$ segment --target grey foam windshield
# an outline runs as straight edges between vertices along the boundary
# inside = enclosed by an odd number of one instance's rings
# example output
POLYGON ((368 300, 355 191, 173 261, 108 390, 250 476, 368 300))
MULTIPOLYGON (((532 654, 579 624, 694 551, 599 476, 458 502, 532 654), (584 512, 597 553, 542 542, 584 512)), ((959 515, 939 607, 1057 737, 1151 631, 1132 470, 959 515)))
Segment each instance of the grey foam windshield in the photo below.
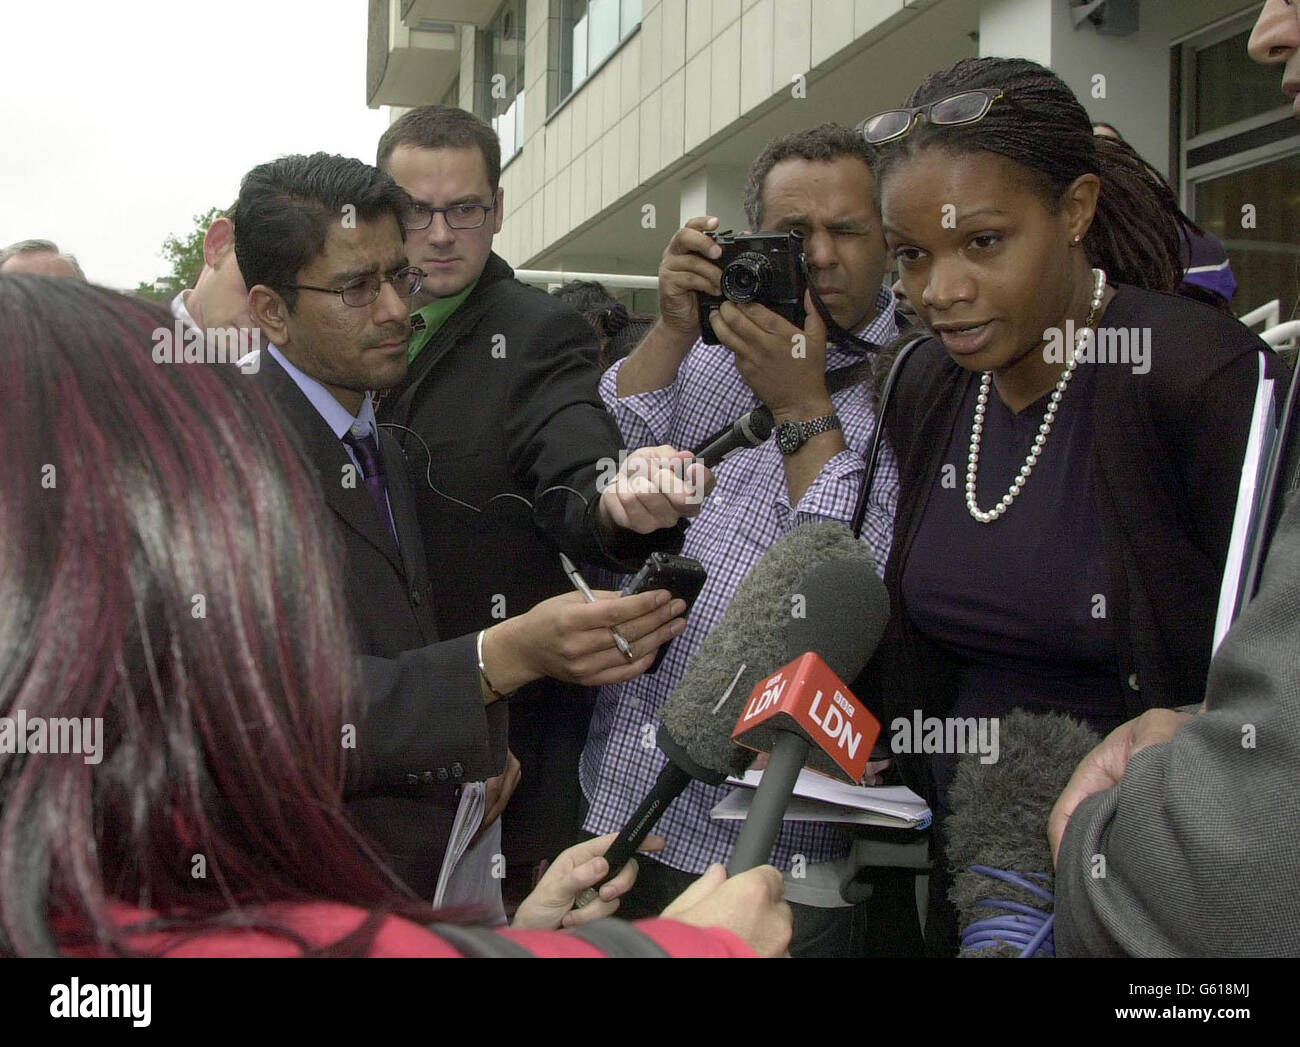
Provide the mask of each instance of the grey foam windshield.
MULTIPOLYGON (((949 719, 951 737, 945 737, 945 746, 963 750, 947 795, 950 813, 945 825, 953 884, 949 891, 962 927, 992 912, 978 903, 989 895, 991 880, 968 869, 974 864, 1026 873, 1051 873, 1053 864, 1045 828, 1052 808, 1079 763, 1100 740, 1097 734, 1081 722, 1061 713, 1031 713, 1018 708, 1001 719, 949 719)), ((994 895, 1037 907, 1043 904, 1035 895, 1012 883, 998 883, 994 895)), ((915 715, 908 734, 915 732, 915 715)), ((1052 890, 1051 879, 1042 884, 1052 890)))
POLYGON ((849 683, 858 670, 847 671, 855 659, 864 665, 885 622, 880 609, 883 590, 871 596, 872 583, 879 586, 868 550, 840 523, 803 524, 771 547, 743 579, 721 620, 703 641, 661 712, 661 724, 695 762, 720 774, 743 772, 756 754, 733 744, 730 735, 752 690, 758 682, 803 652, 815 649, 849 683), (745 667, 726 701, 714 711, 743 662, 745 667), (864 597, 850 593, 855 584, 868 592, 864 597))

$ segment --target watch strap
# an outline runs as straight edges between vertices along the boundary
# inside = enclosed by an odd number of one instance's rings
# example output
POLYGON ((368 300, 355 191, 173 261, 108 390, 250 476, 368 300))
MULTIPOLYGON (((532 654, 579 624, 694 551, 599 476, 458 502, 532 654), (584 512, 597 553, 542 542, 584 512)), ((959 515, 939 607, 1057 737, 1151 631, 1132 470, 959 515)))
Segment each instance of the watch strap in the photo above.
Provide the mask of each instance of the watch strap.
POLYGON ((842 423, 836 411, 827 415, 805 422, 799 423, 801 442, 805 442, 812 437, 828 431, 842 429, 842 423))
POLYGON ((777 426, 777 444, 782 453, 788 455, 796 453, 810 438, 824 432, 843 428, 841 420, 835 411, 827 415, 804 422, 784 422, 777 426), (782 429, 787 432, 792 429, 797 433, 797 440, 787 445, 782 437, 782 429))

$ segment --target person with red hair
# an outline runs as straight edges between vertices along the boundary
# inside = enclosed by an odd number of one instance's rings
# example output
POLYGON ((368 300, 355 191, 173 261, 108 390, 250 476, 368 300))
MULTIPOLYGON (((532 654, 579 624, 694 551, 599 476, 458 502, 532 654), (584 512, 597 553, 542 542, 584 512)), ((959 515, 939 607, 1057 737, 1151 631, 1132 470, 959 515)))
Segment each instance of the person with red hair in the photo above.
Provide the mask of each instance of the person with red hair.
POLYGON ((343 795, 359 773, 354 752, 339 743, 357 713, 357 666, 336 547, 320 490, 270 401, 235 366, 157 366, 149 355, 152 333, 173 323, 163 309, 79 282, 4 276, 0 278, 0 393, 24 410, 2 412, 0 474, 1 588, 7 613, 0 617, 0 955, 474 955, 493 949, 548 955, 656 954, 729 956, 783 953, 791 925, 776 870, 766 866, 728 881, 716 867, 676 901, 664 918, 630 926, 606 921, 635 875, 631 869, 601 889, 600 900, 574 913, 573 897, 605 875, 607 837, 565 851, 521 909, 514 929, 492 934, 470 927, 474 912, 436 912, 400 884, 346 814, 343 795), (13 744, 18 727, 40 732, 44 744, 13 744), (564 924, 584 931, 589 941, 556 929, 564 924))

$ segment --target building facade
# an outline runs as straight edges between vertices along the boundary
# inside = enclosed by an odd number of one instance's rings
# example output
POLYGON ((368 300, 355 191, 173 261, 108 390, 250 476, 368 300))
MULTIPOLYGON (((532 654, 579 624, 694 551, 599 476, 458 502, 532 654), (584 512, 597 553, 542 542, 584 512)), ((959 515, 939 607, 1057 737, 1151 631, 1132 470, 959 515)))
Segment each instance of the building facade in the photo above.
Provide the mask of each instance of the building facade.
MULTIPOLYGON (((1283 320, 1296 309, 1300 262, 1300 143, 1275 70, 1254 66, 1244 52, 1259 0, 886 0, 370 0, 367 104, 392 106, 394 118, 410 106, 439 102, 468 108, 494 124, 503 141, 505 220, 496 248, 516 268, 653 275, 667 240, 686 217, 717 214, 724 228, 745 229, 741 194, 746 166, 772 136, 831 120, 851 126, 873 112, 900 104, 926 74, 971 55, 1024 56, 1050 66, 1073 88, 1096 121, 1110 122, 1179 189, 1186 212, 1225 241, 1240 285, 1233 307, 1239 314, 1277 298, 1283 320)), ((634 306, 653 309, 653 291, 637 291, 634 306)))

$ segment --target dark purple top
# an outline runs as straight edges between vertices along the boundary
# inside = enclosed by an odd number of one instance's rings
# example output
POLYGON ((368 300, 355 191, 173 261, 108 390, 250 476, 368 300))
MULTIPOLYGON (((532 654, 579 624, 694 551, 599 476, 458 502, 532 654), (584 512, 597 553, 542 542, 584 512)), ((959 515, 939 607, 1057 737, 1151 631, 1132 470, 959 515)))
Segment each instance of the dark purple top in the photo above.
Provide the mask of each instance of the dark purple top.
MULTIPOLYGON (((1067 712, 1105 733, 1127 719, 1118 680, 1115 633, 1109 614, 1109 584, 1093 490, 1093 400, 1097 367, 1117 364, 1080 364, 1063 396, 1044 450, 1020 494, 1003 516, 986 525, 973 519, 965 506, 966 467, 980 375, 972 375, 947 452, 939 486, 931 492, 901 582, 909 617, 924 636, 954 657, 960 667, 957 694, 951 717, 1002 717, 1016 707, 1067 712)), ((997 504, 1024 463, 1042 422, 1051 393, 1014 415, 991 386, 983 428, 977 482, 977 504, 985 511, 997 504)), ((935 762, 941 793, 946 785, 949 760, 935 762)))

